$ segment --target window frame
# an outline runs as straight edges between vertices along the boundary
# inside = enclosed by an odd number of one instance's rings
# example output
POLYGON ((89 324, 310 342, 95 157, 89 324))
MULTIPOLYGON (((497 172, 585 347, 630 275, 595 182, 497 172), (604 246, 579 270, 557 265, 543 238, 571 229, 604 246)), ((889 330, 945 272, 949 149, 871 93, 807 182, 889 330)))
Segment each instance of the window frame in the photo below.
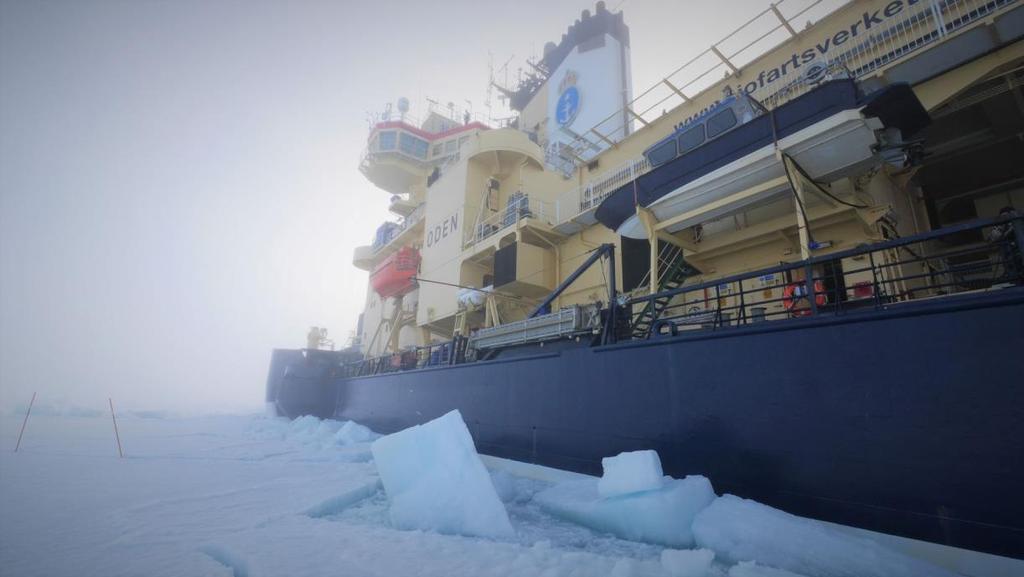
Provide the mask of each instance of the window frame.
POLYGON ((675 136, 662 142, 648 149, 646 156, 652 167, 659 166, 672 160, 679 155, 677 142, 675 136), (673 150, 673 154, 660 161, 656 162, 652 157, 655 153, 668 146, 671 146, 673 150))
POLYGON ((712 140, 734 128, 739 124, 739 120, 734 110, 730 107, 727 107, 709 116, 708 119, 703 123, 707 125, 706 134, 706 140, 712 140), (718 130, 712 134, 712 128, 711 124, 716 118, 728 114, 732 119, 732 123, 725 127, 718 130))
POLYGON ((703 145, 707 140, 705 125, 704 123, 699 123, 683 131, 676 137, 678 154, 685 154, 703 145), (683 137, 698 131, 700 132, 700 140, 695 143, 684 150, 682 144, 683 137))

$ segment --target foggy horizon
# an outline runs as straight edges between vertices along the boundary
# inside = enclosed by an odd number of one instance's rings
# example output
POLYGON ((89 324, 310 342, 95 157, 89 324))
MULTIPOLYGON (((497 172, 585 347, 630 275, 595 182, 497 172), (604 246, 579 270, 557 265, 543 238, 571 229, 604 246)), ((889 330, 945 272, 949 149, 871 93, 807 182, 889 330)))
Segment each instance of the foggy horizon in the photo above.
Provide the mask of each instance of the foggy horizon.
MULTIPOLYGON (((511 80, 527 57, 537 57, 594 1, 527 2, 480 4, 459 1, 436 4, 314 2, 1 2, 0 7, 0 411, 25 406, 34 390, 41 404, 105 408, 108 397, 124 408, 205 412, 259 410, 271 349, 303 347, 309 326, 327 327, 334 342, 344 347, 364 304, 367 274, 351 265, 353 248, 369 244, 379 223, 396 218, 387 211, 389 194, 375 188, 357 169, 366 140, 368 116, 404 95, 417 107, 430 98, 484 111, 489 59, 496 69, 510 58, 511 80)), ((735 14, 716 18, 720 3, 608 2, 609 10, 622 10, 630 29, 634 95, 740 24, 735 14)), ((757 13, 767 1, 747 1, 729 11, 757 13)))

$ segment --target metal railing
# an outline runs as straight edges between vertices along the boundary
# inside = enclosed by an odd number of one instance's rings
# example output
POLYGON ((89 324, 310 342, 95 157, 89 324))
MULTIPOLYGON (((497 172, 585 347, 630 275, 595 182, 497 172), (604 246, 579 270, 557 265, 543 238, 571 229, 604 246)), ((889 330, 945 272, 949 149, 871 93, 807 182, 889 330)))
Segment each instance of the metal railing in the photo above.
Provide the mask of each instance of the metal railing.
POLYGON ((714 44, 685 62, 631 100, 626 106, 617 110, 567 144, 580 161, 587 162, 605 148, 604 143, 620 141, 631 133, 634 122, 646 125, 669 110, 686 103, 720 82, 722 76, 736 76, 743 67, 778 47, 786 41, 797 36, 791 22, 801 18, 810 23, 821 19, 848 2, 815 0, 781 0, 762 11, 714 44), (791 10, 791 15, 782 13, 791 10))
MULTIPOLYGON (((659 249, 658 260, 658 277, 656 285, 659 286, 664 282, 666 277, 670 270, 671 266, 682 254, 682 249, 675 245, 666 243, 659 249)), ((637 285, 636 292, 641 293, 650 293, 650 280, 651 274, 649 268, 637 285)))
POLYGON ((341 364, 341 376, 346 377, 354 377, 375 375, 415 369, 456 365, 475 360, 475 352, 468 348, 468 337, 456 336, 453 340, 419 347, 413 347, 399 352, 341 364))
POLYGON ((373 244, 374 252, 378 252, 388 246, 406 230, 414 226, 424 218, 426 203, 420 203, 409 215, 403 218, 397 223, 397 227, 393 229, 388 239, 383 242, 373 244))
POLYGON ((625 301, 623 309, 636 318, 648 302, 666 298, 671 299, 651 331, 654 336, 704 329, 714 330, 768 321, 827 315, 841 315, 864 309, 881 310, 909 302, 967 292, 989 290, 1024 282, 1024 268, 1020 248, 1024 243, 1024 216, 1010 218, 982 219, 911 237, 896 239, 798 262, 681 287, 651 295, 638 296, 625 301))
POLYGON ((556 204, 547 202, 524 195, 510 205, 478 221, 472 229, 468 231, 464 243, 464 248, 468 248, 512 227, 518 226, 522 219, 534 219, 552 227, 556 222, 556 204))
MULTIPOLYGON (((877 32, 859 36, 841 50, 825 59, 830 70, 842 69, 855 78, 865 77, 922 49, 969 25, 988 17, 1004 7, 1013 4, 1017 0, 933 0, 929 2, 922 2, 900 13, 877 32)), ((750 93, 770 110, 812 89, 816 85, 798 79, 778 88, 764 88, 750 93)))
MULTIPOLYGON (((802 19, 818 21, 850 3, 816 0, 799 4, 794 0, 784 0, 770 6, 706 50, 689 60, 633 99, 626 107, 619 109, 566 145, 573 153, 577 162, 589 162, 606 148, 608 142, 620 142, 636 123, 647 125, 665 113, 689 102, 719 84, 723 75, 734 80, 743 69, 798 35, 792 23, 802 19), (790 7, 794 13, 785 16, 790 7)), ((814 59, 824 62, 829 69, 844 69, 857 79, 876 72, 954 33, 987 18, 1018 0, 930 0, 907 6, 901 5, 901 10, 870 31, 861 29, 856 36, 849 34, 842 47, 833 47, 825 56, 818 54, 814 59)), ((817 84, 805 81, 803 74, 795 74, 795 79, 787 83, 753 81, 754 88, 740 86, 770 110, 812 89, 817 84)), ((584 191, 614 177, 615 170, 604 173, 593 180, 594 184, 576 187, 560 196, 560 223, 571 219, 588 208, 584 191), (577 202, 581 208, 578 212, 571 209, 577 202)), ((603 200, 606 192, 591 197, 603 200)))
POLYGON ((612 169, 605 171, 582 186, 575 187, 559 195, 555 201, 556 219, 556 224, 562 223, 590 210, 594 209, 609 195, 623 185, 634 180, 650 170, 650 164, 645 156, 630 160, 612 169))
POLYGON ((422 102, 412 106, 410 110, 403 113, 396 109, 387 107, 381 112, 367 114, 367 121, 370 131, 380 122, 389 122, 400 121, 417 127, 421 126, 431 114, 436 114, 444 118, 451 123, 452 127, 457 127, 466 123, 477 122, 490 126, 496 125, 494 119, 484 112, 450 103, 451 107, 426 97, 422 102))
MULTIPOLYGON (((1024 216, 1011 216, 993 219, 981 219, 906 238, 899 238, 819 257, 625 300, 618 309, 623 314, 641 309, 648 302, 667 297, 673 299, 651 329, 653 339, 694 330, 723 330, 782 319, 798 322, 809 319, 891 309, 910 302, 1024 285, 1024 259, 1020 250, 1024 243, 1024 216), (857 263, 848 269, 843 268, 842 261, 857 263)), ((474 362, 483 358, 471 345, 470 337, 456 336, 453 340, 339 365, 342 376, 355 377, 474 362)))

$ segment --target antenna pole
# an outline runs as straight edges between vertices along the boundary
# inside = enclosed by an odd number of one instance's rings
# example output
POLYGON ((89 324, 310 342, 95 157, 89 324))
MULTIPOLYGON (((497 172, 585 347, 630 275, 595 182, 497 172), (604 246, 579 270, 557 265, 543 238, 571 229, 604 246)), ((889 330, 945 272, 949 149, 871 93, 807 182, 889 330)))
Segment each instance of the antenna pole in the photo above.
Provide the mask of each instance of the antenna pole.
POLYGON ((15 452, 18 452, 27 423, 30 414, 36 397, 36 392, 33 392, 22 426, 19 435, 15 450, 15 452))

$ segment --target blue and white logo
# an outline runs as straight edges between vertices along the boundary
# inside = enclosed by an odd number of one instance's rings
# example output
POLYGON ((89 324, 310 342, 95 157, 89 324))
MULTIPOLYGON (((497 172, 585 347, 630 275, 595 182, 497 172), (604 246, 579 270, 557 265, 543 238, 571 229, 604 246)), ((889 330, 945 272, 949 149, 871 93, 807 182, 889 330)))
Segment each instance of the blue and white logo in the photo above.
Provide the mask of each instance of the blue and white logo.
POLYGON ((805 82, 811 85, 816 85, 826 78, 829 71, 829 67, 828 63, 821 60, 814 60, 805 67, 803 74, 805 82))
POLYGON ((565 127, 571 124, 575 120, 580 108, 580 94, 579 89, 574 84, 564 89, 560 95, 556 105, 555 118, 559 126, 565 127))

